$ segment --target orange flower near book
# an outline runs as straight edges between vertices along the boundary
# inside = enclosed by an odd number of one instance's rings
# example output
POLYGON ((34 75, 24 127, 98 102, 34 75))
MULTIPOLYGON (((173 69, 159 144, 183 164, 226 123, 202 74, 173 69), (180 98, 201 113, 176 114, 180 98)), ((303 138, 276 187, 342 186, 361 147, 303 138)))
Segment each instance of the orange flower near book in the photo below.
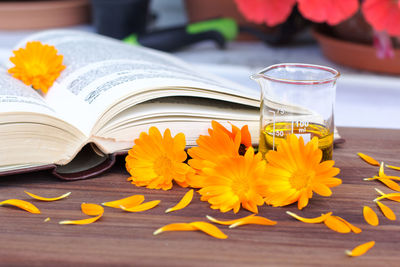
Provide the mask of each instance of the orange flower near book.
POLYGON ((209 162, 209 167, 203 168, 202 172, 199 176, 203 183, 203 188, 198 191, 201 195, 201 200, 210 202, 212 209, 218 209, 222 212, 226 212, 233 209, 236 214, 239 211, 241 206, 246 209, 254 213, 258 213, 258 206, 263 205, 268 181, 264 179, 265 163, 260 153, 254 155, 254 150, 251 146, 246 152, 244 156, 228 157, 222 158, 215 164, 209 162))
POLYGON ((166 190, 171 189, 173 180, 183 187, 188 187, 187 178, 193 171, 188 165, 184 163, 187 157, 185 150, 186 143, 184 133, 179 133, 173 138, 169 129, 166 129, 163 136, 156 127, 149 128, 149 134, 142 132, 139 138, 135 140, 135 145, 130 149, 126 158, 126 169, 131 175, 129 181, 138 186, 145 186, 151 189, 161 189, 166 190))
MULTIPOLYGON (((201 135, 196 141, 198 146, 189 149, 188 152, 191 158, 188 162, 191 167, 196 170, 196 174, 201 174, 204 167, 208 167, 207 164, 218 162, 221 157, 237 157, 241 149, 242 145, 247 148, 251 146, 251 137, 247 125, 240 129, 232 124, 232 131, 227 130, 226 128, 216 121, 212 121, 212 127, 208 131, 209 135, 201 135)), ((202 178, 197 175, 192 177, 189 182, 190 186, 197 188, 203 187, 202 178)))
POLYGON ((267 164, 265 175, 268 185, 268 193, 265 199, 266 203, 276 207, 283 206, 298 202, 298 210, 306 207, 314 192, 323 196, 330 196, 332 192, 330 188, 340 185, 342 181, 338 178, 333 178, 341 171, 337 168, 333 167, 335 161, 331 160, 321 162, 322 156, 322 152, 318 147, 318 139, 315 137, 305 145, 302 137, 298 138, 293 134, 282 140, 277 147, 277 151, 269 151, 266 155, 267 164))
POLYGON ((52 86, 54 82, 59 76, 66 66, 62 65, 63 55, 57 55, 57 51, 54 46, 44 45, 38 41, 31 42, 28 42, 25 48, 20 48, 13 52, 15 56, 10 58, 10 61, 16 65, 7 71, 14 77, 22 81, 24 84, 32 86, 35 90, 40 90, 44 93, 47 93, 48 89, 52 86))

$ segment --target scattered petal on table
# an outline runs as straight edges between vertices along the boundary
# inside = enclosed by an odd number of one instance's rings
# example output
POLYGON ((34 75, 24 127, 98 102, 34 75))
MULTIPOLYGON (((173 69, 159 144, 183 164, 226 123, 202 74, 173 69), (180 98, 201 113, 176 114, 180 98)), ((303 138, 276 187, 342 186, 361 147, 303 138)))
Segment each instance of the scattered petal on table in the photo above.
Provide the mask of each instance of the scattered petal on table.
POLYGON ((234 223, 228 227, 231 228, 235 228, 239 226, 248 224, 267 225, 274 225, 278 223, 275 221, 273 221, 264 217, 258 216, 253 216, 251 217, 243 218, 235 223, 234 223))
POLYGON ((23 191, 31 197, 37 200, 46 201, 55 201, 68 197, 71 193, 72 192, 68 192, 64 194, 57 197, 49 198, 39 196, 26 191, 23 191))
POLYGON ((100 215, 90 218, 79 220, 68 220, 60 221, 59 224, 68 224, 79 225, 83 225, 90 224, 96 221, 103 216, 101 215, 100 215))
POLYGON ((226 239, 228 236, 223 233, 218 227, 207 222, 203 222, 199 221, 197 222, 193 222, 189 224, 204 232, 216 238, 221 239, 226 239))
POLYGON ((50 221, 50 217, 46 217, 48 218, 44 219, 44 222, 46 222, 50 221))
POLYGON ((197 230, 197 228, 187 223, 171 223, 173 224, 169 224, 162 227, 153 232, 153 235, 157 235, 163 232, 170 231, 193 231, 197 230))
POLYGON ((95 217, 79 220, 68 220, 60 221, 59 224, 66 224, 83 225, 90 224, 96 221, 100 218, 101 218, 104 212, 104 208, 101 206, 97 204, 87 203, 82 203, 81 205, 81 209, 84 214, 87 215, 91 216, 95 216, 95 217))
POLYGON ((400 167, 396 166, 390 165, 385 164, 386 167, 396 170, 399 170, 400 172, 400 167))
POLYGON ((383 177, 386 176, 384 172, 384 164, 385 163, 381 162, 378 174, 379 177, 383 177))
POLYGON ((205 222, 193 222, 191 223, 174 223, 166 225, 156 230, 153 234, 156 235, 166 231, 192 231, 199 230, 204 232, 216 238, 222 239, 226 239, 228 236, 226 235, 220 230, 215 226, 209 223, 205 222))
POLYGON ((150 201, 130 208, 123 207, 125 206, 120 206, 124 211, 131 212, 139 212, 148 210, 153 208, 158 205, 161 201, 159 200, 153 200, 155 201, 150 201))
POLYGON ((365 154, 361 153, 357 153, 358 156, 366 162, 370 164, 375 166, 379 166, 380 165, 378 161, 371 157, 365 154))
POLYGON ((120 208, 120 206, 125 206, 123 207, 130 208, 139 205, 144 201, 145 197, 142 195, 132 195, 132 196, 125 198, 113 201, 105 202, 101 204, 104 206, 116 208, 120 208))
POLYGON ((286 211, 287 214, 295 218, 296 219, 305 223, 320 223, 324 221, 327 217, 331 216, 332 212, 329 212, 318 217, 312 218, 306 218, 299 216, 296 214, 289 211, 286 211))
POLYGON ((380 200, 383 199, 388 199, 398 202, 400 202, 400 193, 392 193, 386 194, 380 190, 376 188, 375 189, 381 196, 373 200, 375 201, 375 202, 380 200))
POLYGON ((206 215, 207 219, 215 223, 223 225, 231 225, 238 222, 238 221, 242 221, 241 220, 255 216, 255 214, 251 214, 251 215, 241 218, 232 220, 224 221, 218 220, 208 215, 206 215))
POLYGON ((364 243, 356 247, 352 250, 351 251, 347 250, 344 252, 349 256, 360 256, 364 254, 375 245, 375 241, 369 241, 371 242, 364 243))
POLYGON ((378 201, 376 201, 376 202, 379 207, 381 211, 387 219, 392 220, 396 220, 396 216, 395 214, 389 207, 378 201))
POLYGON ((346 220, 338 216, 332 216, 340 220, 348 226, 351 230, 353 232, 357 234, 362 232, 362 230, 358 227, 357 227, 346 220))
POLYGON ((329 228, 337 232, 342 233, 347 233, 351 232, 351 229, 346 223, 339 219, 335 216, 328 216, 324 221, 325 225, 329 228))
POLYGON ((400 192, 400 185, 397 183, 393 181, 392 180, 385 177, 386 178, 378 178, 378 180, 382 182, 384 184, 389 188, 395 191, 396 191, 400 192))
POLYGON ((379 225, 379 220, 377 214, 368 206, 364 206, 363 209, 363 214, 365 221, 369 224, 373 226, 375 226, 379 225))
POLYGON ((5 205, 11 205, 35 214, 40 214, 40 210, 35 206, 31 203, 23 200, 15 199, 10 199, 0 202, 0 206, 5 205))
POLYGON ((189 205, 192 200, 193 196, 193 194, 194 190, 192 189, 188 191, 183 197, 174 207, 170 208, 165 211, 166 213, 182 209, 189 205))

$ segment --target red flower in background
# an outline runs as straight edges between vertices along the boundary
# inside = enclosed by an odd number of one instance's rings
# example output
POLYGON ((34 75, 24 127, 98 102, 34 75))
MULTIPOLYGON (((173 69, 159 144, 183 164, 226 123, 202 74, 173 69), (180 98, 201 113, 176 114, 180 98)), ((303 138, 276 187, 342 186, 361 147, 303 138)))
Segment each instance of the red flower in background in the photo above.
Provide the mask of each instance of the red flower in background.
POLYGON ((274 26, 284 22, 289 16, 297 0, 235 0, 237 6, 239 10, 247 20, 258 24, 264 23, 269 26, 274 26))
POLYGON ((359 8, 359 4, 358 0, 297 0, 298 4, 298 8, 301 14, 306 18, 314 22, 321 23, 325 22, 331 25, 335 25, 349 18, 355 14, 359 8))
POLYGON ((389 35, 396 36, 400 36, 400 1, 394 0, 365 0, 362 5, 362 10, 366 21, 377 31, 386 31, 389 35))

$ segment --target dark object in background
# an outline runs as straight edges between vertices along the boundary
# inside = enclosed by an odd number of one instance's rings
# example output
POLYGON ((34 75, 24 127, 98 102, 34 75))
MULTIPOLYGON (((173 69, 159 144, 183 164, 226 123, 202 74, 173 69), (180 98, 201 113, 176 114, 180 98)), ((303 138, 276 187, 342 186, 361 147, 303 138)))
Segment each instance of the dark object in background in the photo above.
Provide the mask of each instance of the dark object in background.
POLYGON ((156 31, 148 32, 144 34, 132 34, 123 39, 127 43, 135 45, 140 45, 168 52, 175 51, 195 43, 205 41, 214 41, 219 48, 224 48, 227 42, 235 39, 238 33, 238 28, 236 23, 233 19, 227 18, 215 18, 217 19, 208 20, 189 24, 171 28, 168 28, 156 31))
POLYGON ((124 38, 133 32, 140 33, 144 33, 146 29, 150 0, 91 0, 92 6, 92 18, 94 27, 97 33, 122 40, 124 38))

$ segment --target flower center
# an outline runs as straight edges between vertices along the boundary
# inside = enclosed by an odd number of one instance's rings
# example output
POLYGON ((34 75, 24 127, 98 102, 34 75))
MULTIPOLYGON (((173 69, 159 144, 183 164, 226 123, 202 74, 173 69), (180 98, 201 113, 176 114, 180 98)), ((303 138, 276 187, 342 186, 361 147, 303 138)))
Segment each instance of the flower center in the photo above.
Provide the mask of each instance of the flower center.
POLYGON ((232 190, 236 195, 241 196, 245 195, 250 189, 250 184, 249 179, 238 174, 233 180, 232 186, 232 190))
POLYGON ((154 169, 157 175, 161 176, 165 176, 167 177, 171 176, 171 172, 173 169, 173 164, 171 160, 171 159, 164 155, 159 156, 154 162, 154 169))
POLYGON ((315 175, 314 171, 307 170, 303 170, 299 169, 301 170, 296 170, 289 179, 291 186, 297 190, 303 189, 308 187, 311 181, 314 177, 315 175))

